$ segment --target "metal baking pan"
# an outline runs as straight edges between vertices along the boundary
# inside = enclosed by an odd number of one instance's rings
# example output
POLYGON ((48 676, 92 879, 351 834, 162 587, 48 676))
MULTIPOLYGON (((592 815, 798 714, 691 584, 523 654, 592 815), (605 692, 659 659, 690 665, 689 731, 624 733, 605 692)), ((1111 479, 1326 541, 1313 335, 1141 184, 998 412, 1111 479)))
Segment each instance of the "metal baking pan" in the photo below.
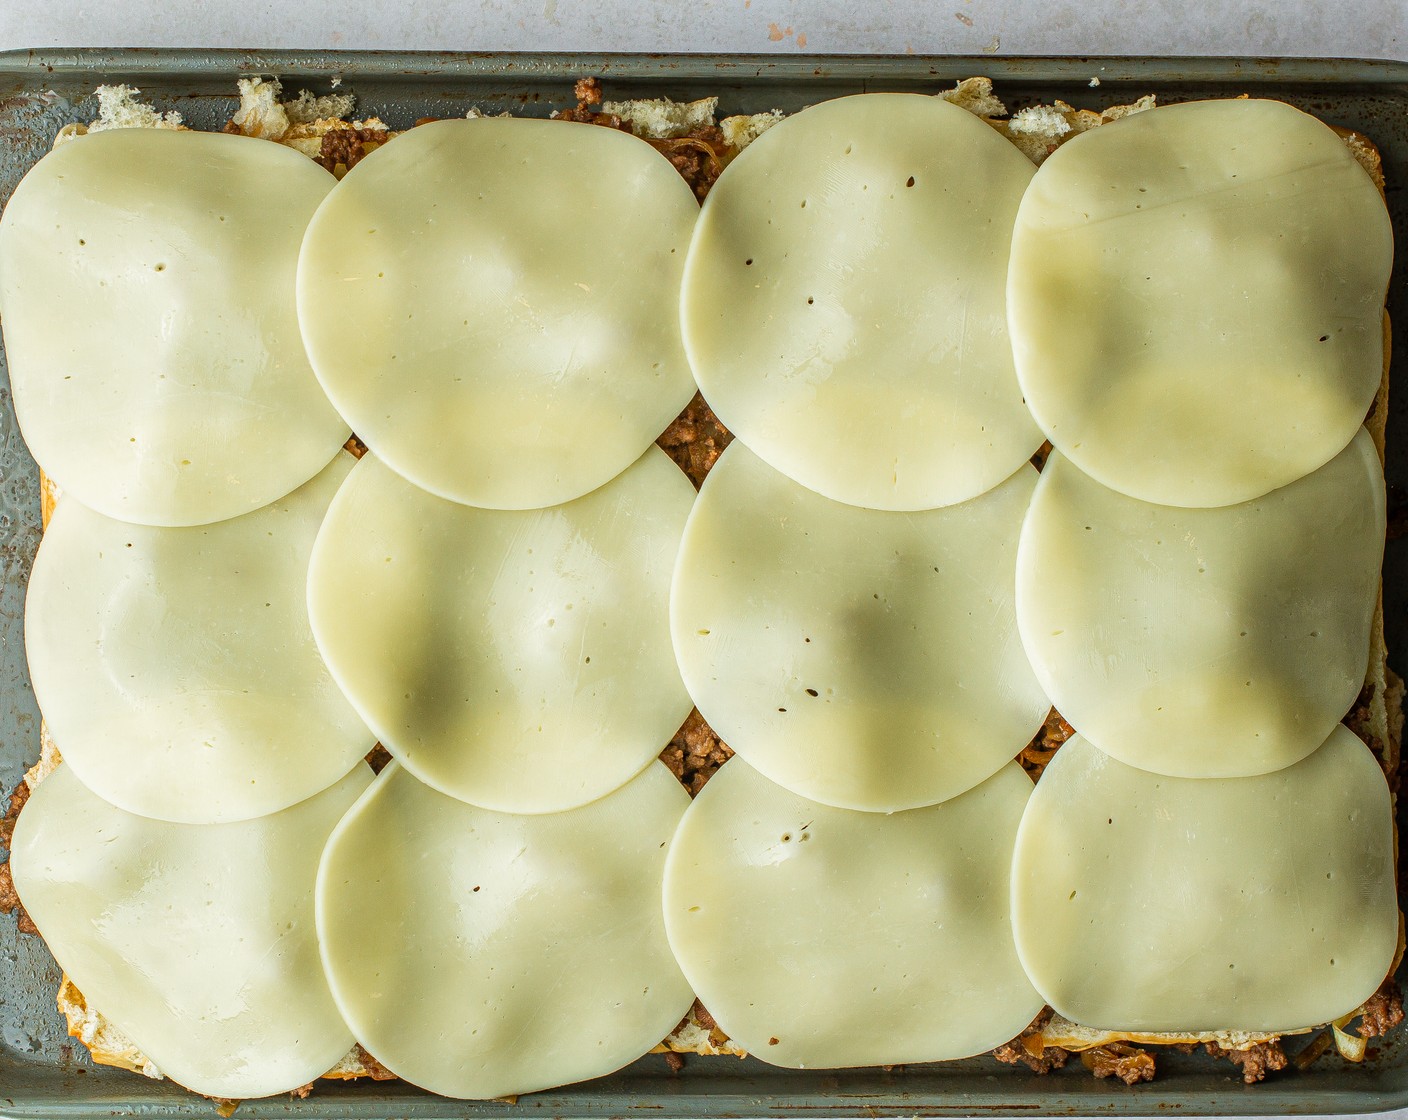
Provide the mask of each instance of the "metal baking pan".
MULTIPOLYGON (((1400 247, 1408 247, 1408 63, 1312 60, 1039 58, 606 56, 280 52, 89 49, 0 53, 0 204, 64 123, 94 116, 93 87, 122 81, 137 86, 162 109, 178 109, 193 127, 218 128, 232 111, 238 75, 277 74, 289 90, 354 91, 360 115, 377 114, 397 128, 420 117, 462 115, 470 107, 540 116, 570 102, 574 78, 599 74, 611 98, 719 96, 721 113, 794 110, 826 98, 861 91, 937 91, 964 77, 987 74, 1011 109, 1058 98, 1095 109, 1153 92, 1165 101, 1245 93, 1282 99, 1370 136, 1382 151, 1393 223, 1400 247)), ((986 1058, 891 1070, 787 1071, 753 1060, 690 1058, 681 1074, 671 1074, 661 1056, 649 1056, 609 1078, 506 1102, 453 1102, 398 1083, 320 1083, 309 1099, 275 1098, 241 1104, 238 1117, 440 1118, 505 1116, 856 1117, 967 1115, 1281 1115, 1373 1112, 1408 1106, 1408 1031, 1399 1030, 1371 1047, 1369 1060, 1357 1067, 1327 1055, 1305 1072, 1285 1072, 1249 1088, 1229 1063, 1161 1052, 1157 1080, 1134 1088, 1095 1080, 1079 1063, 1045 1077, 986 1058)), ((0 919, 0 1116, 69 1120, 114 1116, 214 1116, 215 1105, 171 1085, 92 1065, 83 1047, 69 1040, 52 1000, 60 974, 39 939, 17 935, 13 917, 0 919)), ((23 595, 40 532, 37 472, 18 435, 6 375, 0 381, 0 787, 7 795, 39 753, 39 716, 30 691, 23 648, 23 595)), ((1400 673, 1408 667, 1408 540, 1390 540, 1385 563, 1385 612, 1389 646, 1400 673)), ((1408 392, 1399 392, 1389 420, 1389 502, 1401 512, 1408 476, 1408 392)), ((1400 250, 1388 301, 1393 320, 1408 327, 1408 250, 1400 250)), ((1394 341, 1396 376, 1408 376, 1407 328, 1394 341)))

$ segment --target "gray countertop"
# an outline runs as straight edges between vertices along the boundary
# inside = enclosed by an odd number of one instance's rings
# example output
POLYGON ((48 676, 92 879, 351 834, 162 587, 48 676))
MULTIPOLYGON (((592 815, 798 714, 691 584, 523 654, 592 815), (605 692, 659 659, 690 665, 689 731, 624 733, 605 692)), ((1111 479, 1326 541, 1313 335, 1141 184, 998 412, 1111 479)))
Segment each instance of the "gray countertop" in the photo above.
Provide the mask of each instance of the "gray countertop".
POLYGON ((0 5, 0 48, 88 45, 565 51, 895 53, 992 53, 1025 55, 1150 54, 1283 55, 1408 58, 1408 5, 1401 0, 1233 0, 1179 4, 1158 0, 817 0, 593 0, 421 0, 393 5, 380 0, 302 0, 297 5, 261 0, 196 0, 176 6, 165 0, 5 0, 0 5))

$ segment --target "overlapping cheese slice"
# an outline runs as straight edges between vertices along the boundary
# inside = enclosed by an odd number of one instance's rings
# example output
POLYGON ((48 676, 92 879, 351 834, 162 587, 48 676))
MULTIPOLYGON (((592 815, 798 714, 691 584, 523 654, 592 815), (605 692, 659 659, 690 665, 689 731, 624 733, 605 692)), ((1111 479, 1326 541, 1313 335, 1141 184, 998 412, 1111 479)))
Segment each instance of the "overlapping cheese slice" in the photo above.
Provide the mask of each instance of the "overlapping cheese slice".
POLYGON ((553 812, 583 804, 619 787, 655 758, 691 710, 671 649, 668 616, 669 581, 694 493, 689 481, 661 450, 654 447, 609 485, 566 505, 531 511, 493 511, 460 505, 418 490, 370 453, 359 462, 334 502, 313 554, 308 591, 313 631, 335 677, 388 750, 425 783, 472 803, 511 812, 553 812))
POLYGON ((1383 306, 1394 246, 1387 210, 1371 179, 1331 128, 1281 102, 1224 99, 1160 108, 1093 129, 1064 144, 1043 164, 1022 201, 1013 236, 1008 293, 1012 342, 1026 402, 1056 448, 1105 485, 1146 500, 1181 506, 1217 506, 1254 498, 1319 468, 1345 447, 1367 414, 1383 374, 1383 306))
POLYGON ((1042 775, 1021 822, 1012 872, 1013 919, 1018 951, 1031 980, 1056 1012, 1086 1026, 1141 1031, 1282 1031, 1329 1022, 1355 1009, 1377 989, 1394 960, 1398 931, 1392 810, 1388 787, 1373 754, 1347 729, 1338 725, 1323 745, 1305 759, 1276 773, 1236 779, 1173 778, 1140 771, 1110 757, 1078 735, 1064 744, 1042 775))
POLYGON ((31 453, 65 492, 110 517, 152 525, 188 525, 222 520, 263 506, 297 488, 325 465, 350 433, 317 383, 304 352, 293 303, 297 254, 306 224, 335 181, 329 173, 301 154, 258 139, 181 131, 119 128, 64 144, 39 162, 16 189, 0 222, 0 311, 16 412, 31 453))
POLYGON ((1014 837, 1033 784, 1018 764, 1010 763, 976 788, 944 804, 885 816, 828 807, 787 792, 735 757, 718 771, 688 809, 670 848, 663 894, 669 942, 700 1000, 731 1039, 763 1061, 798 1069, 935 1061, 979 1054, 1020 1034, 1043 1006, 1018 961, 1009 922, 1009 870, 1014 837))
POLYGON ((1113 756, 1150 771, 1193 777, 1249 775, 1279 769, 1314 751, 1355 701, 1365 679, 1385 535, 1385 482, 1372 438, 1363 428, 1346 449, 1318 471, 1260 498, 1235 506, 1202 510, 1153 505, 1109 490, 1054 452, 1045 467, 1024 526, 1018 560, 1017 615, 1025 648, 1051 702, 1075 728, 1113 756))
POLYGON ((667 843, 689 801, 683 789, 663 765, 655 762, 619 791, 568 813, 518 817, 476 808, 432 790, 393 762, 333 834, 318 875, 317 920, 323 959, 336 1001, 361 1044, 396 1075, 441 1095, 478 1099, 523 1093, 604 1075, 644 1054, 666 1036, 688 1011, 694 997, 668 947, 659 902, 667 843))
POLYGON ((310 225, 299 265, 298 311, 314 366, 329 394, 369 446, 400 474, 443 497, 492 508, 534 508, 571 500, 607 482, 631 464, 690 399, 695 389, 681 343, 677 312, 680 278, 698 205, 686 183, 650 146, 624 131, 526 119, 476 119, 423 124, 362 160, 333 191, 310 225))
POLYGON ((977 117, 938 98, 899 94, 872 94, 835 99, 805 110, 771 128, 731 163, 707 197, 690 250, 681 308, 686 344, 699 386, 724 424, 773 467, 832 499, 879 509, 914 510, 961 502, 1008 478, 1043 442, 1016 383, 1005 318, 1004 291, 1012 222, 1034 167, 1020 152, 977 117))
POLYGON ((703 716, 731 747, 775 782, 817 801, 849 808, 885 812, 935 803, 963 792, 991 775, 1026 745, 1050 709, 1022 650, 1016 627, 1014 579, 1018 534, 1038 473, 1028 464, 990 493, 958 505, 911 515, 862 509, 825 499, 775 471, 737 441, 709 473, 686 530, 672 589, 670 622, 684 681, 703 716))
POLYGON ((294 493, 250 514, 206 527, 157 528, 125 524, 94 513, 67 496, 60 501, 34 562, 26 606, 26 647, 35 696, 71 770, 101 797, 131 812, 171 821, 208 822, 239 820, 279 810, 316 793, 344 776, 376 742, 331 677, 314 642, 307 611, 306 575, 315 537, 328 506, 354 462, 343 453, 294 493))
POLYGON ((319 856, 334 825, 373 779, 370 768, 361 763, 333 786, 292 808, 253 820, 215 825, 172 824, 125 813, 90 793, 69 765, 60 766, 34 790, 16 825, 10 865, 18 893, 55 957, 93 1007, 98 1007, 164 1074, 197 1093, 228 1098, 261 1097, 298 1088, 330 1069, 352 1046, 353 1039, 335 1006, 319 963, 314 920, 314 887, 319 856))

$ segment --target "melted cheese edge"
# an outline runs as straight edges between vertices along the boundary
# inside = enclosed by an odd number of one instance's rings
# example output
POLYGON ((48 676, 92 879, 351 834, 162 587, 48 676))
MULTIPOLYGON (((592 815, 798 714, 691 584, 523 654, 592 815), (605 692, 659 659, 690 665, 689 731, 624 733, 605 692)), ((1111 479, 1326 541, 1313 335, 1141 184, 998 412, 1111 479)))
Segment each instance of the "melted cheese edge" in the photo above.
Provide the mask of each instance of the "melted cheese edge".
POLYGON ((663 451, 654 447, 611 483, 571 503, 542 510, 497 512, 461 505, 418 490, 370 453, 356 465, 334 502, 315 546, 307 584, 312 627, 331 672, 381 742, 423 782, 466 801, 509 812, 556 812, 583 804, 620 787, 657 756, 692 708, 671 651, 668 617, 669 582, 694 494, 691 484, 663 451))
POLYGON ((60 501, 35 558, 26 603, 26 650, 36 698, 69 766, 98 795, 129 811, 174 822, 207 823, 245 819, 277 811, 317 793, 345 775, 376 742, 322 663, 307 616, 306 574, 316 534, 330 503, 354 464, 351 454, 342 451, 320 474, 288 496, 247 515, 208 526, 157 528, 120 523, 86 509, 70 494, 60 501))
POLYGON ((0 221, 0 307, 16 411, 26 442, 43 469, 80 502, 117 519, 157 526, 211 523, 259 508, 293 490, 319 471, 347 439, 350 431, 327 400, 305 356, 293 303, 296 260, 305 226, 335 180, 311 160, 273 144, 227 135, 125 128, 81 138, 46 155, 19 184, 0 221))
POLYGON ((1084 1026, 1141 1032, 1249 1031, 1278 1033, 1337 1019, 1359 1007, 1377 988, 1393 963, 1399 933, 1390 791, 1370 750, 1347 729, 1338 725, 1322 746, 1304 760, 1272 774, 1230 779, 1188 779, 1152 774, 1113 759, 1078 735, 1062 746, 1037 784, 1018 832, 1012 875, 1012 912, 1018 952, 1032 982, 1058 1013, 1084 1026))
POLYGON ((1223 100, 1157 108, 1089 131, 1061 146, 1038 170, 1017 214, 1008 279, 1008 312, 1018 375, 1030 409, 1055 447, 1104 485, 1145 500, 1180 506, 1217 506, 1249 500, 1308 474, 1338 454, 1354 436, 1373 402, 1383 370, 1382 310, 1394 249, 1388 213, 1373 182, 1331 128, 1283 103, 1258 100, 1223 100))
POLYGON ((1107 753, 1140 768, 1189 778, 1258 774, 1292 764, 1316 749, 1353 704, 1365 682, 1385 537, 1385 492, 1382 470, 1370 435, 1362 428, 1347 449, 1316 472, 1256 500, 1216 509, 1185 509, 1149 504, 1106 489, 1057 452, 1049 457, 1023 528, 1018 562, 1017 615, 1025 648, 1047 695, 1069 723, 1107 753))
POLYGON ((314 926, 313 892, 319 855, 332 828, 372 780, 371 768, 359 762, 344 778, 315 797, 274 815, 219 826, 174 824, 131 815, 104 802, 82 785, 72 766, 59 767, 34 790, 17 823, 10 862, 17 890, 59 964, 83 992, 164 1074, 193 1091, 223 1098, 252 1098, 290 1091, 318 1077, 348 1052, 353 1040, 333 1002, 319 962, 314 926))
POLYGON ((735 440, 707 477, 686 529, 671 593, 671 627, 680 668, 697 708, 726 743, 775 782, 813 800, 848 808, 886 812, 930 804, 958 795, 989 777, 1024 748, 1051 708, 1024 655, 1017 632, 1014 596, 1018 532, 1038 475, 1029 464, 990 492, 960 505, 910 514, 860 509, 825 498, 784 477, 735 440))
POLYGON ((369 447, 402 475, 437 495, 479 506, 522 509, 567 502, 606 483, 638 458, 696 391, 682 347, 676 309, 685 254, 698 205, 676 171, 643 141, 617 130, 535 120, 486 118, 423 124, 367 156, 336 186, 310 224, 298 266, 298 312, 311 360, 325 388, 369 447))
POLYGON ((318 877, 317 918, 323 961, 335 998, 359 1042, 396 1075, 440 1095, 477 1099, 524 1093, 604 1075, 648 1052, 684 1018, 694 999, 666 941, 659 902, 666 848, 689 798, 663 764, 653 763, 624 787, 592 804, 564 813, 520 817, 479 809, 436 792, 393 762, 339 826, 327 847, 318 877))
POLYGON ((979 1054, 1020 1034, 1043 1006, 1018 961, 1010 927, 1008 881, 1013 841, 1033 783, 1013 762, 971 791, 940 805, 890 815, 856 812, 817 804, 772 783, 738 757, 725 764, 690 805, 670 847, 664 887, 665 923, 674 952, 701 1001, 730 1038, 763 1061, 797 1069, 937 1061, 979 1054))
POLYGON ((685 341, 699 386, 724 424, 770 465, 819 493, 854 505, 893 510, 924 509, 964 501, 1004 481, 1036 450, 1042 438, 1018 390, 1007 333, 1004 288, 1012 223, 1034 166, 979 118, 936 97, 869 93, 815 105, 769 128, 728 166, 704 202, 690 250, 681 307, 685 341))

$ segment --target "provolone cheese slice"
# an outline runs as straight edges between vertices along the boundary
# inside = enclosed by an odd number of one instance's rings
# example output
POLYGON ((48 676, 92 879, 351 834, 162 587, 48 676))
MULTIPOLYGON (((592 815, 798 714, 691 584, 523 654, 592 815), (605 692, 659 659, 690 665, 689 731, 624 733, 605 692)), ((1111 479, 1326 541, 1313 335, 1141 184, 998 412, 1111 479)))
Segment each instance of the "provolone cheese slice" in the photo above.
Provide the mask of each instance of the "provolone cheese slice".
POLYGON ((938 98, 896 93, 839 98, 807 109, 771 128, 728 166, 706 199, 690 250, 681 307, 686 345, 700 388, 725 425, 772 466, 831 499, 885 510, 925 509, 967 500, 1007 479, 1043 440, 1020 395, 1007 334, 1004 291, 1012 222, 1034 166, 979 118, 938 98))
POLYGON ((644 142, 620 130, 524 119, 443 121, 419 126, 363 159, 333 191, 310 225, 299 264, 298 309, 313 365, 329 394, 369 447, 403 476, 444 497, 491 508, 533 508, 571 500, 605 483, 630 465, 689 400, 695 389, 681 343, 678 316, 679 281, 698 204, 675 169, 644 142))
POLYGON ((237 820, 273 812, 315 794, 347 773, 376 742, 326 670, 307 618, 306 575, 315 537, 330 502, 354 461, 342 451, 328 467, 294 493, 250 514, 213 525, 175 529, 129 525, 94 513, 66 495, 59 503, 36 557, 26 603, 26 648, 36 697, 65 759, 88 786, 105 799, 131 812, 166 820, 198 823, 237 820))
POLYGON ((39 161, 17 188, 0 221, 0 306, 16 414, 33 457, 67 494, 113 518, 152 525, 190 525, 222 520, 260 507, 300 486, 326 464, 350 433, 318 385, 303 349, 293 303, 297 254, 306 224, 335 181, 315 162, 279 145, 244 137, 134 128, 97 133, 63 145, 39 161))
POLYGON ((337 1002, 361 1045, 398 1076, 441 1095, 477 1099, 524 1093, 604 1075, 644 1054, 665 1037, 689 1010, 693 997, 665 938, 659 900, 667 844, 689 801, 685 791, 662 764, 652 764, 625 787, 587 806, 559 814, 516 816, 476 808, 432 790, 393 762, 338 828, 328 845, 318 877, 317 918, 323 961, 337 1002))
POLYGON ((1022 201, 1013 236, 1008 292, 1012 342, 1026 402, 1056 448, 1109 487, 1147 500, 1181 506, 1214 506, 1246 501, 1313 471, 1346 447, 1371 406, 1383 372, 1383 304, 1392 258, 1392 232, 1384 203, 1370 178, 1331 128, 1285 104, 1259 100, 1220 100, 1158 108, 1089 131, 1064 144, 1043 164, 1022 201))
POLYGON ((718 771, 688 809, 669 850, 664 889, 665 922, 671 945, 697 995, 725 1033, 754 1056, 779 1066, 814 1068, 934 1061, 979 1054, 1020 1034, 1043 1004, 1018 962, 1009 921, 1009 872, 1014 836, 1033 784, 1019 765, 1009 764, 978 787, 944 804, 890 815, 863 813, 820 805, 782 789, 735 757, 718 771))
POLYGON ((1014 579, 1018 534, 1037 476, 1028 464, 995 490, 963 504, 912 514, 866 510, 832 501, 794 483, 735 441, 709 474, 689 522, 672 586, 671 619, 675 647, 686 685, 705 720, 732 748, 774 781, 811 799, 848 808, 886 812, 935 803, 972 788, 1014 757, 1038 730, 1050 706, 1026 660, 1017 632, 1014 579))
POLYGON ((554 812, 586 803, 622 785, 658 755, 692 707, 670 649, 668 585, 693 497, 692 485, 664 453, 655 447, 613 482, 572 503, 535 511, 493 511, 460 505, 420 491, 369 453, 355 468, 334 502, 316 546, 309 576, 309 604, 314 633, 334 675, 386 748, 425 783, 468 802, 510 812, 554 812))
POLYGON ((1021 822, 1013 866, 1013 918, 1018 951, 1032 982, 1057 1012, 1086 1026, 1134 1031, 1282 1031, 1328 1022, 1355 1009, 1377 989, 1394 961, 1398 930, 1390 792, 1373 754, 1341 725, 1315 752, 1291 767, 1264 776, 1224 779, 1175 778, 1151 774, 1115 760, 1078 735, 1063 745, 1043 773, 1021 822))
POLYGON ((290 809, 254 820, 216 825, 173 824, 128 814, 93 795, 66 764, 44 779, 29 798, 15 829, 11 866, 17 891, 58 962, 94 1007, 121 1030, 166 1075, 199 1094, 240 1099, 290 1091, 327 1072, 354 1042, 334 1003, 319 962, 314 919, 314 887, 319 856, 331 829, 373 779, 370 768, 361 763, 334 786, 290 809))
POLYGON ((1385 536, 1385 483, 1372 439, 1363 428, 1347 449, 1319 470, 1274 492, 1236 506, 1199 510, 1154 505, 1116 493, 1081 473, 1069 460, 1054 452, 1039 481, 1019 547, 1017 613, 1023 641, 1043 687, 1065 719, 1102 749, 1132 765, 1167 774, 1201 778, 1257 774, 1287 766, 1315 750, 1354 702, 1365 680, 1385 536))

